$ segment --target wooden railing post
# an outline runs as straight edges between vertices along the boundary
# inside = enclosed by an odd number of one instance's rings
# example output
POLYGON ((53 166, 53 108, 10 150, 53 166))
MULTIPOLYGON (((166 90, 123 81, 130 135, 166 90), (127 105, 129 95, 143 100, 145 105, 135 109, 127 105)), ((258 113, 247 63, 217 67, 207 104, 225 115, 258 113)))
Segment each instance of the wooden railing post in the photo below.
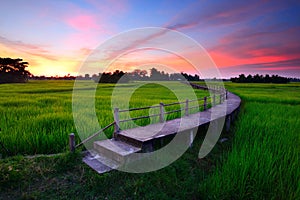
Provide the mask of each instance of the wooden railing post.
POLYGON ((160 123, 163 123, 164 121, 164 104, 162 103, 160 103, 160 116, 159 114, 160 118, 160 123))
POLYGON ((189 114, 189 101, 190 100, 186 99, 185 106, 185 116, 188 116, 189 114))
POLYGON ((115 123, 114 128, 114 132, 115 134, 119 133, 120 129, 119 114, 119 108, 115 108, 114 111, 114 121, 115 123))
POLYGON ((219 102, 221 105, 222 101, 222 93, 220 91, 220 97, 219 102))
POLYGON ((217 105, 216 104, 216 96, 214 92, 213 99, 213 106, 217 105))
POLYGON ((75 135, 76 134, 72 133, 69 135, 69 147, 71 152, 74 152, 75 150, 75 135))
POLYGON ((207 110, 207 97, 205 95, 204 100, 203 107, 204 111, 207 110))

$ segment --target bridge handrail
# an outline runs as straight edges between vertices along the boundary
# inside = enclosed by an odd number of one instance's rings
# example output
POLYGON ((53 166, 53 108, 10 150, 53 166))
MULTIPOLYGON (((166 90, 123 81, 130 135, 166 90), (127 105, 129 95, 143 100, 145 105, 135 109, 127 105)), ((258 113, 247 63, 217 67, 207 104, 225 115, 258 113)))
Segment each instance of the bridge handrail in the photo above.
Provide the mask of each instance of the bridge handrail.
POLYGON ((80 142, 82 143, 80 143, 75 146, 75 148, 77 148, 83 144, 87 142, 93 138, 97 136, 101 133, 103 132, 115 124, 115 122, 113 122, 111 123, 105 127, 95 133, 82 141, 80 142))
POLYGON ((185 116, 189 116, 189 110, 194 108, 198 108, 202 105, 193 106, 189 106, 189 102, 203 101, 202 107, 203 106, 203 111, 207 110, 208 104, 207 100, 212 98, 212 103, 211 101, 212 106, 213 106, 217 105, 216 101, 216 97, 219 96, 219 102, 220 104, 225 101, 226 98, 227 100, 227 90, 219 90, 217 94, 217 96, 215 92, 211 98, 211 96, 207 96, 200 98, 194 99, 192 100, 186 99, 186 101, 169 103, 168 104, 160 103, 160 105, 143 107, 137 108, 133 108, 121 110, 119 108, 115 108, 114 111, 114 118, 115 128, 114 133, 116 133, 117 134, 120 130, 120 123, 142 119, 159 116, 160 117, 160 121, 162 124, 165 120, 164 119, 164 115, 173 113, 178 112, 185 111, 185 116), (120 120, 119 117, 119 113, 126 112, 141 110, 149 109, 152 108, 160 108, 160 113, 158 114, 149 115, 120 120), (178 109, 165 112, 164 109, 166 107, 175 105, 179 105, 180 104, 185 104, 185 108, 178 109))
MULTIPOLYGON (((194 102, 203 100, 203 111, 207 110, 207 105, 208 107, 207 100, 211 98, 212 98, 212 103, 211 101, 212 106, 216 106, 216 91, 218 91, 219 101, 220 104, 225 101, 226 98, 227 100, 227 95, 228 91, 226 90, 218 90, 218 88, 213 90, 214 92, 213 96, 207 96, 200 98, 199 98, 192 100, 186 99, 186 101, 169 103, 168 104, 160 103, 160 105, 153 106, 149 106, 137 108, 132 108, 120 110, 117 108, 114 109, 114 121, 108 125, 87 138, 80 142, 79 144, 75 145, 74 137, 71 137, 72 135, 71 133, 70 137, 70 148, 78 148, 78 147, 92 139, 112 126, 114 126, 114 133, 117 134, 120 130, 120 123, 129 121, 136 120, 153 117, 158 116, 160 117, 160 121, 162 124, 165 120, 164 121, 164 116, 165 114, 169 114, 177 112, 185 111, 185 116, 189 116, 189 110, 194 108, 198 108, 201 106, 199 105, 190 107, 189 104, 190 102, 194 102), (120 120, 119 117, 119 113, 123 112, 127 112, 139 110, 149 109, 152 108, 160 108, 160 113, 151 115, 143 116, 127 119, 120 120), (178 104, 185 104, 185 108, 183 108, 166 112, 164 111, 164 107, 176 105, 180 105, 178 104)), ((208 88, 204 86, 200 86, 195 84, 189 83, 191 86, 204 89, 204 88, 208 89, 208 88)))

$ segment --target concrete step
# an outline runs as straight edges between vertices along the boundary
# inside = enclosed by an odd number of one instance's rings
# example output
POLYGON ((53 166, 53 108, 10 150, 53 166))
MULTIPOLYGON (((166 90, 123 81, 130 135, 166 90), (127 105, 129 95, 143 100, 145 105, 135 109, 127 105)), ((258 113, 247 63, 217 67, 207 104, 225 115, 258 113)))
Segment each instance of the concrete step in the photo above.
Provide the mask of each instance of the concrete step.
POLYGON ((136 147, 121 141, 113 139, 108 139, 110 140, 95 141, 94 144, 94 148, 100 156, 117 163, 119 165, 125 164, 131 161, 132 161, 132 157, 130 155, 137 152, 141 151, 141 148, 136 147))
POLYGON ((116 162, 103 156, 98 154, 96 151, 90 150, 86 152, 82 160, 85 163, 100 174, 111 171, 111 170, 116 169, 119 167, 119 163, 116 162))

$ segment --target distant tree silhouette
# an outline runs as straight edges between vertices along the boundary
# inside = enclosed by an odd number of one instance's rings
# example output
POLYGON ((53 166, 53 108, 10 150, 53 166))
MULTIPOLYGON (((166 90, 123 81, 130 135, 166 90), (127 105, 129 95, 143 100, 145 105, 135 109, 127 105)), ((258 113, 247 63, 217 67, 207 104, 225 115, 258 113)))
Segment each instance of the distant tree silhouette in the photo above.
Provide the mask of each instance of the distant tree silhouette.
POLYGON ((290 79, 285 77, 281 77, 277 75, 272 75, 271 78, 268 74, 265 76, 257 74, 253 76, 252 75, 248 75, 247 77, 243 74, 242 74, 238 76, 240 77, 231 78, 232 83, 233 82, 242 83, 286 83, 290 82, 290 79))
MULTIPOLYGON (((103 83, 126 83, 130 81, 150 81, 148 80, 155 81, 183 81, 183 79, 187 80, 188 81, 199 81, 200 79, 198 75, 191 75, 184 73, 176 73, 170 74, 163 71, 160 71, 155 68, 151 68, 150 71, 150 76, 147 76, 147 71, 145 70, 135 69, 134 71, 130 72, 125 72, 118 70, 112 73, 110 72, 99 73, 99 77, 95 74, 90 78, 96 82, 103 83)), ((85 78, 81 76, 78 76, 77 79, 83 80, 89 76, 86 73, 85 78)))
POLYGON ((172 73, 174 74, 170 74, 170 80, 175 81, 184 81, 182 80, 183 78, 181 73, 172 73))
POLYGON ((159 71, 155 68, 151 68, 150 71, 150 80, 157 81, 162 80, 162 75, 160 71, 159 71))
POLYGON ((31 73, 28 71, 24 69, 27 67, 28 67, 28 62, 23 62, 23 60, 19 58, 15 59, 9 58, 0 58, 0 83, 24 83, 28 81, 29 76, 31 76, 31 73))
POLYGON ((194 76, 186 73, 181 73, 182 76, 188 81, 200 81, 200 79, 198 75, 197 74, 195 75, 194 76))
POLYGON ((149 78, 147 75, 147 71, 146 70, 136 69, 135 70, 129 73, 128 74, 128 75, 131 80, 135 80, 140 81, 145 80, 149 78))
POLYGON ((114 71, 116 72, 110 73, 112 72, 107 73, 103 72, 105 73, 99 73, 100 80, 99 78, 98 82, 101 83, 128 83, 130 79, 128 78, 127 74, 122 71, 118 70, 114 71))

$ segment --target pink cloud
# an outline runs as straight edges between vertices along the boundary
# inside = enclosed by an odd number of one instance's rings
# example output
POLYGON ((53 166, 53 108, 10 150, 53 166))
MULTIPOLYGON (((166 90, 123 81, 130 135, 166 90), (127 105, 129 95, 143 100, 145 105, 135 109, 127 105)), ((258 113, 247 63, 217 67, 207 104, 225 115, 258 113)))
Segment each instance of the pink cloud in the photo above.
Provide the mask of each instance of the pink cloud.
POLYGON ((87 31, 93 29, 99 29, 100 27, 97 22, 96 18, 94 16, 90 15, 78 15, 67 19, 66 22, 68 25, 77 30, 82 31, 87 31))
POLYGON ((299 70, 299 67, 294 66, 292 67, 272 67, 260 68, 260 70, 273 71, 279 71, 294 70, 299 70))
POLYGON ((34 44, 25 43, 21 41, 10 40, 10 39, 0 36, 0 42, 8 48, 16 52, 22 52, 32 56, 36 56, 44 58, 50 60, 57 60, 57 56, 51 53, 47 48, 49 48, 49 46, 36 45, 34 44))
POLYGON ((299 43, 295 42, 300 32, 300 28, 291 28, 281 31, 277 31, 267 27, 266 26, 265 30, 259 31, 251 31, 250 29, 246 29, 232 33, 220 39, 218 45, 208 50, 219 66, 233 66, 239 64, 249 64, 256 63, 281 61, 285 60, 294 59, 298 59, 300 55, 300 47, 299 43))

